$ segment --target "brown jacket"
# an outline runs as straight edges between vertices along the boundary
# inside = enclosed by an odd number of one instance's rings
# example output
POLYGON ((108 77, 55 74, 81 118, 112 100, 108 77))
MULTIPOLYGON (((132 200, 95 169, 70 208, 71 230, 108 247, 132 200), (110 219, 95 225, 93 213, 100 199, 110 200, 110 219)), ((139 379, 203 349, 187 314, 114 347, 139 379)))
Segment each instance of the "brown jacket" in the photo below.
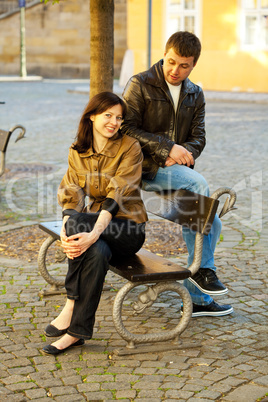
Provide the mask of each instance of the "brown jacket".
POLYGON ((80 212, 96 212, 102 209, 107 209, 107 199, 117 206, 115 217, 125 219, 131 219, 137 223, 141 223, 147 221, 147 216, 145 208, 140 196, 140 188, 143 158, 140 146, 138 141, 128 136, 117 132, 116 136, 109 140, 107 145, 103 151, 99 154, 95 153, 91 147, 86 153, 79 153, 71 147, 69 152, 68 169, 59 187, 58 194, 58 201, 67 215, 71 215, 73 211, 80 212), (89 204, 85 207, 85 197, 89 196, 89 204))

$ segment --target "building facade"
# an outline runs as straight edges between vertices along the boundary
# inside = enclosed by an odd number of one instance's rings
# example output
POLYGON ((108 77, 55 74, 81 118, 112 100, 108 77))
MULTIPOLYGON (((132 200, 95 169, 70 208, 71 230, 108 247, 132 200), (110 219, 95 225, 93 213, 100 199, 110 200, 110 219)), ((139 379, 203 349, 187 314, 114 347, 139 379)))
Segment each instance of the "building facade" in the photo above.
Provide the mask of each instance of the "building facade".
MULTIPOLYGON (((51 0, 45 4, 38 1, 26 0, 25 22, 26 52, 27 75, 39 75, 46 78, 89 78, 90 40, 90 23, 89 0, 65 0, 53 5, 51 0)), ((0 0, 0 75, 19 75, 20 69, 20 11, 18 7, 18 0, 0 0)), ((126 0, 115 0, 114 32, 114 45, 115 49, 114 62, 114 76, 119 77, 123 58, 127 47, 126 20, 126 0)))
MULTIPOLYGON (((253 92, 268 92, 268 0, 115 0, 114 67, 115 78, 119 78, 123 59, 126 49, 131 56, 131 62, 125 64, 129 66, 125 71, 124 76, 146 70, 149 66, 163 57, 164 49, 167 38, 177 30, 187 30, 193 32, 200 38, 202 45, 201 56, 191 75, 192 80, 202 86, 205 90, 253 92)), ((90 33, 89 0, 62 0, 54 6, 50 0, 46 5, 38 0, 26 0, 26 58, 28 75, 40 75, 44 77, 63 78, 89 78, 90 33)), ((17 0, 0 0, 0 75, 18 75, 20 67, 20 15, 17 0)))
POLYGON ((128 28, 127 32, 128 38, 128 48, 133 51, 135 63, 134 68, 135 73, 148 69, 148 52, 151 52, 151 64, 162 58, 166 41, 169 36, 178 30, 187 30, 193 32, 200 38, 202 45, 202 53, 197 65, 191 74, 193 81, 200 84, 205 90, 230 91, 268 92, 268 0, 151 0, 151 50, 148 49, 148 40, 149 1, 137 0, 128 0, 128 28))

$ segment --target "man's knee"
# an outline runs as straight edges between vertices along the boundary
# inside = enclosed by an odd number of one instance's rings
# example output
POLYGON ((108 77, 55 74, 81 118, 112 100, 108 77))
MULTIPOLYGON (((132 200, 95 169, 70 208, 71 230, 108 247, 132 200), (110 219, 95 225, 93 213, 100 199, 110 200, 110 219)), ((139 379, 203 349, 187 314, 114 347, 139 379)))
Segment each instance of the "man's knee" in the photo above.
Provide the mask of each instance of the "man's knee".
POLYGON ((209 187, 207 182, 205 178, 200 174, 196 172, 194 173, 196 173, 189 181, 189 183, 187 187, 184 188, 186 189, 196 193, 207 196, 209 196, 209 187))

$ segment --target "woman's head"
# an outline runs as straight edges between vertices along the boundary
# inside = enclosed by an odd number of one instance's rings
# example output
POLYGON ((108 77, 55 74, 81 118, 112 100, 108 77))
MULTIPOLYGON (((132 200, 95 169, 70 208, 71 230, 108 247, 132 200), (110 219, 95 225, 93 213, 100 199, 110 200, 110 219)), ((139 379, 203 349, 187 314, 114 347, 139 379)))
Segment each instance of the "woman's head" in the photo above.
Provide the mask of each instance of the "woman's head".
MULTIPOLYGON (((77 150, 80 153, 85 152, 92 146, 93 136, 93 132, 94 116, 100 115, 117 105, 121 107, 115 109, 120 110, 120 115, 123 120, 126 113, 126 105, 122 99, 115 94, 111 92, 102 92, 91 98, 84 111, 80 121, 76 138, 76 142, 73 148, 77 150)), ((118 128, 121 126, 119 124, 118 128)))
POLYGON ((124 117, 126 113, 126 106, 123 100, 115 94, 111 92, 102 92, 98 94, 91 98, 83 114, 87 114, 88 116, 92 115, 96 115, 100 114, 104 112, 110 108, 116 105, 121 105, 122 109, 122 115, 124 119, 124 117))

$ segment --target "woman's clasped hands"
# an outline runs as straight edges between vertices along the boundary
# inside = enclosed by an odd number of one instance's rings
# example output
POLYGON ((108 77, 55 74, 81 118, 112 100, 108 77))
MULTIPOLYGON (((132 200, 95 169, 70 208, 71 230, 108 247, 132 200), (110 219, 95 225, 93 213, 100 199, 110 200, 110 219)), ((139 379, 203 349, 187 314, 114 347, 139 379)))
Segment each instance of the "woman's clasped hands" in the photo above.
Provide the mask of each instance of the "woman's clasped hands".
POLYGON ((69 259, 73 259, 78 257, 82 254, 94 243, 98 240, 98 237, 94 230, 90 232, 82 232, 68 237, 67 238, 66 233, 61 233, 61 242, 63 250, 66 254, 69 259))

